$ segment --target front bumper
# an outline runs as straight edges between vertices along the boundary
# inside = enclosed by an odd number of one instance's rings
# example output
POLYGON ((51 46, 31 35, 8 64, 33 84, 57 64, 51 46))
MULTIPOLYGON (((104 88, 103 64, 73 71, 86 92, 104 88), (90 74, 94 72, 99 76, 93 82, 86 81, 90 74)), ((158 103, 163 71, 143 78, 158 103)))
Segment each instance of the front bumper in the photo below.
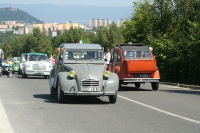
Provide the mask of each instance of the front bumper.
POLYGON ((72 92, 64 91, 64 95, 68 95, 81 96, 107 96, 113 95, 117 94, 114 92, 72 92))
POLYGON ((25 73, 27 75, 32 75, 36 76, 39 75, 37 76, 43 75, 41 76, 46 75, 50 75, 50 71, 41 71, 43 72, 39 71, 38 72, 37 74, 36 71, 30 70, 26 70, 25 73))
POLYGON ((159 79, 157 78, 123 78, 123 82, 126 83, 146 83, 155 82, 159 82, 159 79))

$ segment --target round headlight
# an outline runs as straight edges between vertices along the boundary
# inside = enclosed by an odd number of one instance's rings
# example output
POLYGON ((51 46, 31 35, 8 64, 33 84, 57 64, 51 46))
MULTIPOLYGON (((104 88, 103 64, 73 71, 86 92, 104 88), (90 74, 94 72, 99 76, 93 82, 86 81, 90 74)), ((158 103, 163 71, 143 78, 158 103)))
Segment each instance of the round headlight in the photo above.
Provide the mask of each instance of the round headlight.
POLYGON ((111 73, 109 71, 105 71, 104 76, 108 78, 109 77, 111 73))
POLYGON ((74 71, 70 71, 69 76, 71 77, 75 77, 76 76, 76 72, 74 71))

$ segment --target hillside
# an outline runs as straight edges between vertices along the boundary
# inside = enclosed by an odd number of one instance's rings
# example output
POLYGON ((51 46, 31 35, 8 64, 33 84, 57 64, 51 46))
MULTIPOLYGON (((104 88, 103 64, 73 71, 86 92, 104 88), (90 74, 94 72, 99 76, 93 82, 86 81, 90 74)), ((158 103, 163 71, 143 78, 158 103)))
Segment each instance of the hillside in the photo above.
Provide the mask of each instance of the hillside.
POLYGON ((6 21, 11 20, 9 21, 14 20, 17 22, 31 24, 39 23, 43 23, 43 21, 37 19, 29 14, 28 13, 16 8, 11 7, 8 7, 4 8, 0 8, 0 21, 6 21))

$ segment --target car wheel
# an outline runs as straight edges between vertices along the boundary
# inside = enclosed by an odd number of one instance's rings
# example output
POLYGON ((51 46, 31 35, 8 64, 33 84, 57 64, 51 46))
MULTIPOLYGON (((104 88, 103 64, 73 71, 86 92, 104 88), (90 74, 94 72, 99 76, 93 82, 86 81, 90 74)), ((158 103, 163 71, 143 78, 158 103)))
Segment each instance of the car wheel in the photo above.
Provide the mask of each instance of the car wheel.
POLYGON ((22 73, 20 69, 18 71, 18 75, 21 75, 22 73))
POLYGON ((159 82, 152 82, 151 85, 153 90, 156 91, 158 90, 159 86, 159 82))
POLYGON ((116 103, 117 99, 117 92, 115 92, 115 95, 110 95, 109 98, 110 103, 114 103, 112 104, 116 103))
POLYGON ((119 80, 119 85, 118 90, 121 90, 122 88, 122 86, 121 86, 123 82, 123 80, 119 80))
POLYGON ((13 77, 12 72, 9 72, 7 75, 7 77, 13 77))
POLYGON ((49 77, 50 76, 46 75, 45 74, 44 79, 49 79, 49 77))
POLYGON ((65 98, 64 93, 61 89, 60 83, 58 81, 58 102, 60 103, 64 103, 65 102, 65 98))
POLYGON ((23 79, 24 78, 27 78, 28 77, 27 74, 26 75, 24 71, 22 74, 23 79))
POLYGON ((135 83, 136 90, 137 89, 139 89, 141 84, 142 83, 135 83))

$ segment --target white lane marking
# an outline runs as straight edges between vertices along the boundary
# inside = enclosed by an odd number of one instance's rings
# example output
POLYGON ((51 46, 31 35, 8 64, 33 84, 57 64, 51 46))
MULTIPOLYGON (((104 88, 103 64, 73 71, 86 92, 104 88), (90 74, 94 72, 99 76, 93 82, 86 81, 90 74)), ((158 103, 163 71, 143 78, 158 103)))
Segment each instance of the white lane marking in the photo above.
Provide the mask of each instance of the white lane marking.
POLYGON ((0 133, 14 133, 9 121, 6 113, 2 104, 2 103, 0 99, 0 133))
POLYGON ((124 99, 135 103, 141 105, 152 109, 166 114, 176 117, 182 119, 195 123, 200 124, 200 121, 199 121, 185 117, 172 113, 166 111, 152 106, 139 102, 128 98, 124 97, 120 95, 117 96, 124 99))

